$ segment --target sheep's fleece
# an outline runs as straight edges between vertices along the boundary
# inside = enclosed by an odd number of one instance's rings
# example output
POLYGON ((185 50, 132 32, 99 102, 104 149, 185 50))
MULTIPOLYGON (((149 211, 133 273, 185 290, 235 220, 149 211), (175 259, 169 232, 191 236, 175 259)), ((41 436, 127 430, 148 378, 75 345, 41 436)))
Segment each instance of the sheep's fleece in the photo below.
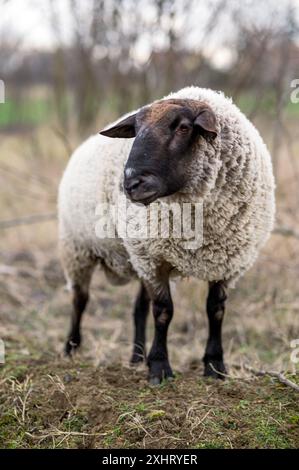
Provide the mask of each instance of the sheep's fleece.
POLYGON ((135 277, 139 277, 154 288, 160 284, 157 275, 159 263, 165 261, 173 267, 173 274, 184 277, 193 276, 201 280, 210 281, 224 280, 232 287, 236 281, 253 263, 272 230, 275 210, 274 185, 271 157, 259 133, 235 105, 220 92, 196 87, 188 87, 169 95, 163 99, 171 98, 200 100, 208 104, 215 113, 218 136, 212 144, 199 138, 199 150, 187 171, 190 184, 183 195, 178 193, 158 200, 160 204, 186 201, 203 202, 203 243, 197 250, 186 248, 184 239, 174 238, 141 239, 121 238, 98 238, 94 230, 97 220, 96 208, 99 203, 114 203, 122 189, 123 169, 134 139, 113 139, 99 135, 92 136, 74 152, 64 173, 59 189, 59 232, 61 256, 67 279, 71 285, 78 284, 87 288, 95 265, 100 264, 113 283, 124 283, 135 277))

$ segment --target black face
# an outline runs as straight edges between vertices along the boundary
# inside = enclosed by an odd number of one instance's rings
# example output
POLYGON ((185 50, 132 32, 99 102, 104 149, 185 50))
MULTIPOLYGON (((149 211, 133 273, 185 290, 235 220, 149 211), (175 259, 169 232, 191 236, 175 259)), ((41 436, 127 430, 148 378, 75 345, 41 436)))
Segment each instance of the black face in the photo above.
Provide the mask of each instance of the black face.
POLYGON ((207 139, 212 139, 216 137, 215 122, 215 117, 212 111, 205 106, 199 109, 197 101, 195 106, 193 100, 164 100, 142 109, 136 114, 125 119, 112 128, 101 132, 104 135, 112 137, 136 137, 127 161, 124 172, 124 188, 128 197, 134 202, 142 203, 146 205, 161 197, 173 194, 182 189, 186 183, 186 166, 192 157, 192 148, 201 135, 207 139))

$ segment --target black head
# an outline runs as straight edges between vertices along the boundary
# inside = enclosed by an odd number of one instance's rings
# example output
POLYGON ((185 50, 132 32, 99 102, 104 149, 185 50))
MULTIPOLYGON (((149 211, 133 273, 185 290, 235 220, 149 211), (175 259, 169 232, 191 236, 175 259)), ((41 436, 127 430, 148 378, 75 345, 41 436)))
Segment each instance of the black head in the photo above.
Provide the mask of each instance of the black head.
POLYGON ((148 204, 161 197, 173 194, 181 190, 188 183, 186 169, 194 152, 192 151, 200 145, 199 139, 211 141, 217 137, 216 124, 216 117, 209 106, 196 100, 169 99, 160 101, 141 109, 135 114, 131 115, 112 127, 102 131, 102 135, 110 137, 127 138, 135 138, 132 148, 125 166, 124 175, 124 188, 129 198, 133 201, 148 204))

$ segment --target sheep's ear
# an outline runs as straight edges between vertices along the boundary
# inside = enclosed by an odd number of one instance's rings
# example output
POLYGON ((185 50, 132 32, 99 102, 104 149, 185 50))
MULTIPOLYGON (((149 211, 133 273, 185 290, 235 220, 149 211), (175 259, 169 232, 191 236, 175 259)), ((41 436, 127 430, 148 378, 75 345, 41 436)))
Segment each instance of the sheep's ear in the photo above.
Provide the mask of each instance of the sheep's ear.
POLYGON ((211 110, 207 108, 201 111, 196 118, 194 122, 194 125, 199 127, 201 135, 207 139, 208 140, 213 140, 217 137, 216 124, 216 119, 215 115, 212 110, 211 110))
POLYGON ((133 114, 122 120, 112 127, 100 131, 100 134, 108 137, 115 138, 132 138, 136 136, 135 127, 136 114, 133 114))

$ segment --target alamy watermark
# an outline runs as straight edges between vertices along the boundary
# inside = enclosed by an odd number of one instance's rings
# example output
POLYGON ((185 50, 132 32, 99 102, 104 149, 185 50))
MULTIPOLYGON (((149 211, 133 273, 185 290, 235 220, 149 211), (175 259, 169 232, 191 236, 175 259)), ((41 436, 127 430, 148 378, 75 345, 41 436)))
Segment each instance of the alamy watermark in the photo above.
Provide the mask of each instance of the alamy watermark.
POLYGON ((290 85, 292 89, 293 88, 295 89, 291 92, 290 99, 293 104, 298 104, 299 102, 299 79, 295 79, 293 80, 292 80, 290 85))
POLYGON ((124 195, 119 195, 115 204, 103 203, 98 204, 95 214, 97 218, 95 229, 96 236, 101 239, 105 238, 140 239, 165 239, 174 238, 183 240, 183 247, 186 249, 197 249, 202 246, 203 238, 203 203, 178 203, 154 202, 147 206, 130 202, 124 195))
POLYGON ((5 84, 3 80, 0 80, 0 104, 6 103, 5 102, 5 84))

